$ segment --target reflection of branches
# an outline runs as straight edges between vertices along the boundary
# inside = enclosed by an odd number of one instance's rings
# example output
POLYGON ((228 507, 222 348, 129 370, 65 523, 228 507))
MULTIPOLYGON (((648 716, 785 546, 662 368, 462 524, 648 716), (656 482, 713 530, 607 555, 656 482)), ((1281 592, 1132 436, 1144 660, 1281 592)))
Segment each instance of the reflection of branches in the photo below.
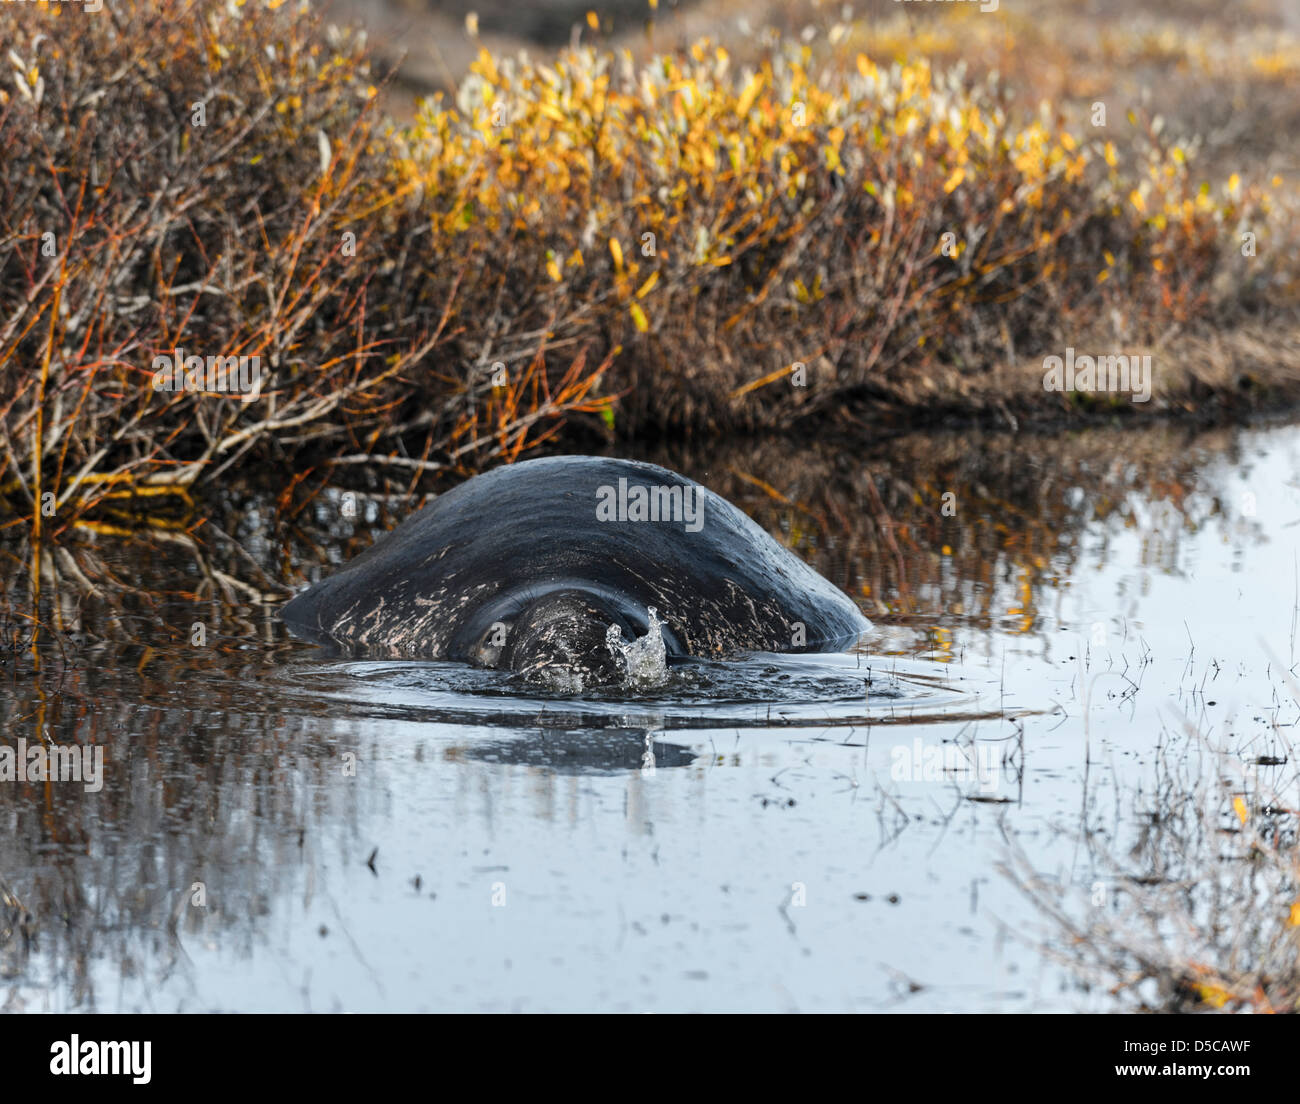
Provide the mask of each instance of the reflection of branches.
POLYGON ((0 598, 9 617, 31 623, 33 638, 43 630, 60 645, 68 637, 137 643, 165 636, 164 608, 184 607, 189 624, 201 607, 211 631, 246 637, 259 635, 258 627, 249 616, 250 608, 269 610, 268 602, 278 600, 289 589, 269 578, 259 566, 252 571, 239 555, 245 551, 222 533, 221 544, 201 542, 185 531, 160 528, 128 530, 106 524, 81 522, 77 530, 123 544, 119 553, 106 558, 101 543, 41 545, 4 559, 13 566, 8 579, 0 578, 0 598), (251 575, 260 586, 240 576, 251 575))
MULTIPOLYGON (((292 874, 293 866, 282 852, 319 824, 346 825, 361 782, 343 780, 336 765, 348 739, 320 721, 327 707, 304 698, 293 711, 301 720, 268 713, 255 694, 266 674, 257 660, 216 673, 201 654, 144 656, 135 644, 104 643, 77 652, 76 662, 61 673, 62 691, 39 713, 24 692, 0 697, 0 723, 10 738, 35 731, 44 718, 60 743, 101 746, 110 782, 89 802, 76 785, 21 782, 0 786, 0 816, 10 828, 0 838, 0 870, 21 882, 21 890, 0 884, 0 978, 24 977, 26 984, 56 984, 74 1005, 96 1006, 93 961, 147 965, 146 989, 168 971, 186 967, 176 932, 220 928, 251 937, 261 924, 268 879, 292 874), (191 908, 188 890, 197 880, 206 883, 208 907, 191 908), (40 921, 40 967, 25 960, 40 921), (188 681, 195 692, 178 699, 176 686, 188 681), (253 811, 264 830, 249 834, 249 816, 253 811), (41 968, 56 971, 57 977, 40 977, 41 968), (159 932, 172 933, 162 945, 159 932)), ((34 696, 39 683, 24 683, 34 696)))
POLYGON ((34 931, 31 914, 5 882, 0 878, 0 978, 20 977, 26 965, 34 937, 34 931))
MULTIPOLYGON (((1014 841, 1003 872, 1040 909, 1057 933, 1044 949, 1093 984, 1159 1010, 1175 1010, 1187 1006, 1300 1012, 1300 830, 1300 779, 1274 775, 1209 744, 1203 734, 1187 729, 1182 738, 1159 745, 1153 790, 1132 793, 1134 827, 1126 849, 1104 843, 1103 833, 1081 831, 1096 877, 1086 906, 1072 899, 1070 888, 1040 874, 1014 841), (1231 783, 1220 776, 1230 771, 1238 777, 1231 783)), ((1276 734, 1290 753, 1284 733, 1276 734)))
MULTIPOLYGON (((1192 494, 1201 476, 1196 452, 1231 449, 1233 438, 1227 431, 1203 435, 1190 450, 1186 432, 1170 430, 1133 435, 1101 430, 1053 440, 974 433, 897 436, 864 452, 859 463, 841 441, 802 442, 793 465, 789 450, 737 443, 696 456, 688 446, 651 453, 646 458, 697 476, 785 540, 832 581, 868 604, 868 612, 933 633, 936 618, 961 617, 985 627, 1012 619, 1013 631, 1035 632, 1044 594, 1079 563, 1084 526, 1127 527, 1143 500, 1158 503, 1151 525, 1164 535, 1168 555, 1177 555, 1180 537, 1202 525, 1214 507, 1212 493, 1192 494)), ((942 653, 948 644, 936 637, 929 646, 942 653)))
POLYGON ((906 598, 909 590, 907 582, 907 572, 903 556, 894 535, 894 524, 879 493, 874 475, 868 472, 864 481, 867 489, 880 532, 886 544, 894 556, 898 571, 897 586, 901 596, 906 598))

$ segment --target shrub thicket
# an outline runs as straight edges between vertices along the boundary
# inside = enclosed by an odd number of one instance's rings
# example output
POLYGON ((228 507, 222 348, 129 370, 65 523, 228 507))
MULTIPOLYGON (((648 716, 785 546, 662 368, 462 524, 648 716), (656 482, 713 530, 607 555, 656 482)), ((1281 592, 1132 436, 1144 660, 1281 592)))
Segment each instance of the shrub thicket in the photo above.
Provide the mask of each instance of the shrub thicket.
POLYGON ((1101 320, 1112 341, 1148 342, 1215 309, 1245 309, 1266 277, 1223 284, 1244 226, 1264 226, 1266 200, 1235 178, 1215 187, 1194 185, 1184 148, 1136 128, 1141 179, 1122 171, 1112 143, 1075 134, 1047 109, 1028 119, 1009 109, 996 84, 916 61, 815 60, 807 45, 772 39, 756 65, 742 67, 709 42, 638 65, 625 53, 582 47, 545 62, 481 56, 451 103, 435 96, 407 129, 382 122, 360 42, 285 4, 123 0, 91 15, 68 3, 5 5, 0 18, 0 226, 0 494, 20 517, 52 502, 58 526, 108 495, 165 494, 234 470, 349 463, 419 474, 510 459, 577 420, 625 432, 781 425, 864 404, 936 407, 993 379, 990 366, 1058 350, 1101 320), (250 395, 157 390, 154 361, 179 349, 192 356, 258 356, 264 374, 250 395))

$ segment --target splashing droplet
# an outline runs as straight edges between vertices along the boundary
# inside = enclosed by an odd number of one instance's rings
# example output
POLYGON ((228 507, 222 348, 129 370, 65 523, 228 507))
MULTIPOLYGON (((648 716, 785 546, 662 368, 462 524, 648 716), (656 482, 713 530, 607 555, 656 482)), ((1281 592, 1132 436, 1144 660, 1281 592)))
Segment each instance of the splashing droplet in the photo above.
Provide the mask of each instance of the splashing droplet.
POLYGON ((606 641, 612 655, 621 667, 624 685, 638 689, 646 689, 663 685, 667 680, 666 646, 656 608, 648 607, 648 630, 645 636, 639 637, 629 644, 623 641, 621 630, 617 624, 611 624, 607 630, 606 641))

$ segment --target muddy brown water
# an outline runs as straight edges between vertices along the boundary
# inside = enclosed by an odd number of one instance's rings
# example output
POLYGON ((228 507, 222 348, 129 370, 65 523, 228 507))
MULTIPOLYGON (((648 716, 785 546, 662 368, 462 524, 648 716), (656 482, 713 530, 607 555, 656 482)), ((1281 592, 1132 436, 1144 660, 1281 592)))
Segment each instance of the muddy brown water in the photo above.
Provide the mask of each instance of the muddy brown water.
MULTIPOLYGON (((329 490, 304 503, 232 487, 204 508, 205 526, 139 517, 82 529, 36 555, 17 539, 0 546, 6 610, 0 668, 1 746, 103 754, 96 779, 0 779, 0 1006, 12 1010, 1065 1010, 1114 1006, 1047 953, 1060 932, 1001 872, 1011 850, 1085 903, 1108 878, 1089 842, 1103 836, 1136 875, 1151 858, 1137 844, 1161 795, 1160 766, 1192 729, 1219 748, 1211 771, 1284 759, 1299 710, 1284 673, 1297 665, 1297 537, 1300 533, 1300 427, 1285 425, 1197 434, 1170 428, 1039 437, 918 435, 859 449, 769 443, 649 454, 729 497, 861 602, 877 628, 854 653, 687 665, 654 691, 552 694, 457 665, 332 657, 288 637, 273 615, 282 591, 349 557, 409 510, 410 502, 329 490), (49 629, 31 645, 32 598, 49 629)), ((1272 768, 1281 787, 1294 786, 1294 762, 1272 768)))

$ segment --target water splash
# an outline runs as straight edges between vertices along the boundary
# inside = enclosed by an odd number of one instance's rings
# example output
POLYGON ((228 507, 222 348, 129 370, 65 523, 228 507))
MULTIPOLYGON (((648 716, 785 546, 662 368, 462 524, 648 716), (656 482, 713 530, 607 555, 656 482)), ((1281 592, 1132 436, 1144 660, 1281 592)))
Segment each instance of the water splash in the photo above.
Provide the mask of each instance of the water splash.
POLYGON ((524 673, 524 681, 531 685, 559 695, 572 696, 580 694, 586 689, 586 681, 581 671, 567 666, 555 665, 539 667, 524 673))
POLYGON ((644 745, 641 762, 641 772, 643 776, 651 776, 655 774, 657 765, 654 747, 655 736, 663 733, 657 733, 652 729, 647 729, 645 734, 644 745))
POLYGON ((621 629, 617 624, 610 624, 606 634, 606 642, 621 670, 623 685, 635 689, 648 689, 665 685, 669 676, 666 660, 667 651, 656 607, 648 607, 648 629, 646 635, 626 644, 623 640, 621 629))

